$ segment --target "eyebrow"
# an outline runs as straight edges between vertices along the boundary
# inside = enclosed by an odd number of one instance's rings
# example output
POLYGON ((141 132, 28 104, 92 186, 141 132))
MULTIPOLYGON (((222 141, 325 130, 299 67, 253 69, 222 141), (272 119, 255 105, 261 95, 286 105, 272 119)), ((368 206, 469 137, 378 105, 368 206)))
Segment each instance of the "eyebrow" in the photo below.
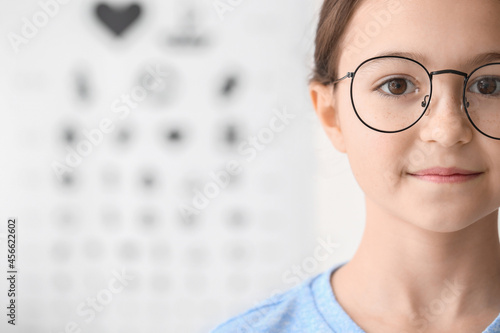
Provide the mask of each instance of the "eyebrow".
POLYGON ((480 54, 466 62, 465 65, 468 66, 482 65, 488 63, 496 61, 496 62, 500 62, 500 52, 488 52, 490 53, 486 53, 480 54))
MULTIPOLYGON (((467 60, 463 64, 464 67, 469 67, 483 65, 492 62, 496 62, 494 61, 500 62, 500 52, 488 52, 479 54, 472 58, 467 60)), ((409 58, 413 59, 421 63, 425 63, 428 62, 428 58, 423 54, 419 52, 403 52, 396 51, 392 52, 386 52, 376 55, 379 56, 397 56, 409 58)))

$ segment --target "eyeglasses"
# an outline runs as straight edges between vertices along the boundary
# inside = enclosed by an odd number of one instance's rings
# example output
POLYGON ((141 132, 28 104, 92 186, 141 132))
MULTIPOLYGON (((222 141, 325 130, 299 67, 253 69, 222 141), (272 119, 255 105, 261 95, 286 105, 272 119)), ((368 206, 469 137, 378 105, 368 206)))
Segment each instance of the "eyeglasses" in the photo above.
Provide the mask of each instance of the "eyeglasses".
POLYGON ((446 74, 455 74, 464 77, 464 83, 462 101, 468 119, 479 132, 488 137, 500 141, 500 63, 491 63, 478 67, 469 74, 454 70, 445 70, 429 72, 423 65, 412 59, 399 56, 382 56, 368 59, 359 65, 354 72, 348 72, 344 77, 328 82, 333 85, 347 78, 351 78, 350 92, 352 105, 357 116, 364 125, 376 131, 386 133, 395 133, 403 131, 413 126, 421 119, 428 109, 432 95, 432 80, 435 75, 446 74))

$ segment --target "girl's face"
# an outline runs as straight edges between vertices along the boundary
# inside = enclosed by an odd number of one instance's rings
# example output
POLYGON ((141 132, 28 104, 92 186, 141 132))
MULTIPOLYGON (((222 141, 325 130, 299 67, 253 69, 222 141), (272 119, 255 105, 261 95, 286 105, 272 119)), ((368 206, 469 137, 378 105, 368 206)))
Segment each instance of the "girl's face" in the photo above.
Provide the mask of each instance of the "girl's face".
MULTIPOLYGON (((337 83, 331 102, 320 98, 313 100, 323 126, 332 142, 339 151, 346 152, 355 178, 369 200, 377 210, 378 218, 402 220, 428 230, 443 232, 457 231, 494 212, 500 205, 500 141, 489 138, 478 132, 469 121, 461 104, 464 77, 457 75, 446 74, 434 76, 432 98, 428 111, 429 115, 421 118, 417 124, 402 132, 389 134, 377 132, 365 126, 356 116, 350 101, 350 78, 337 83), (418 179, 408 174, 433 167, 453 167, 482 172, 481 176, 463 183, 435 183, 418 179)), ((394 52, 413 54, 419 54, 422 58, 411 57, 423 64, 429 72, 447 69, 452 69, 468 73, 486 62, 470 64, 470 60, 487 53, 497 53, 499 57, 487 60, 487 62, 500 62, 500 0, 387 0, 366 0, 358 8, 346 30, 338 67, 339 77, 355 69, 364 60, 382 54, 394 52)))

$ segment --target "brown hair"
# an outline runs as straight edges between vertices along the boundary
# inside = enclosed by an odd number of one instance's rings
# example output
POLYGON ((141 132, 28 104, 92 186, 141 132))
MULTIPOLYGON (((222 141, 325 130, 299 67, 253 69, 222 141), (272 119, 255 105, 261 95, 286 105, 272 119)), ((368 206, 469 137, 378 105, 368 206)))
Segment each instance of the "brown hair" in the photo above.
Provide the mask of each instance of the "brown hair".
POLYGON ((320 13, 319 22, 317 27, 315 43, 314 64, 314 68, 308 83, 317 82, 325 85, 335 78, 337 78, 337 69, 341 40, 348 23, 356 7, 362 0, 324 0, 320 13))

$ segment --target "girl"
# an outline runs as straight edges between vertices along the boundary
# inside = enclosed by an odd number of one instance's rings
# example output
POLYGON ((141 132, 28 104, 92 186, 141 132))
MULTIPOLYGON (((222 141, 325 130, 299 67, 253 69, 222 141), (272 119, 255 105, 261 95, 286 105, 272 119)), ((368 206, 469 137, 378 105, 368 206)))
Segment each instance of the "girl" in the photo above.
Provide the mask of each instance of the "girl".
POLYGON ((347 154, 354 176, 365 194, 366 224, 360 245, 352 259, 328 270, 220 325, 212 332, 366 332, 370 333, 415 332, 500 332, 500 248, 498 228, 498 209, 500 205, 500 0, 324 0, 316 37, 315 68, 309 88, 314 108, 328 137, 336 149, 347 154))

